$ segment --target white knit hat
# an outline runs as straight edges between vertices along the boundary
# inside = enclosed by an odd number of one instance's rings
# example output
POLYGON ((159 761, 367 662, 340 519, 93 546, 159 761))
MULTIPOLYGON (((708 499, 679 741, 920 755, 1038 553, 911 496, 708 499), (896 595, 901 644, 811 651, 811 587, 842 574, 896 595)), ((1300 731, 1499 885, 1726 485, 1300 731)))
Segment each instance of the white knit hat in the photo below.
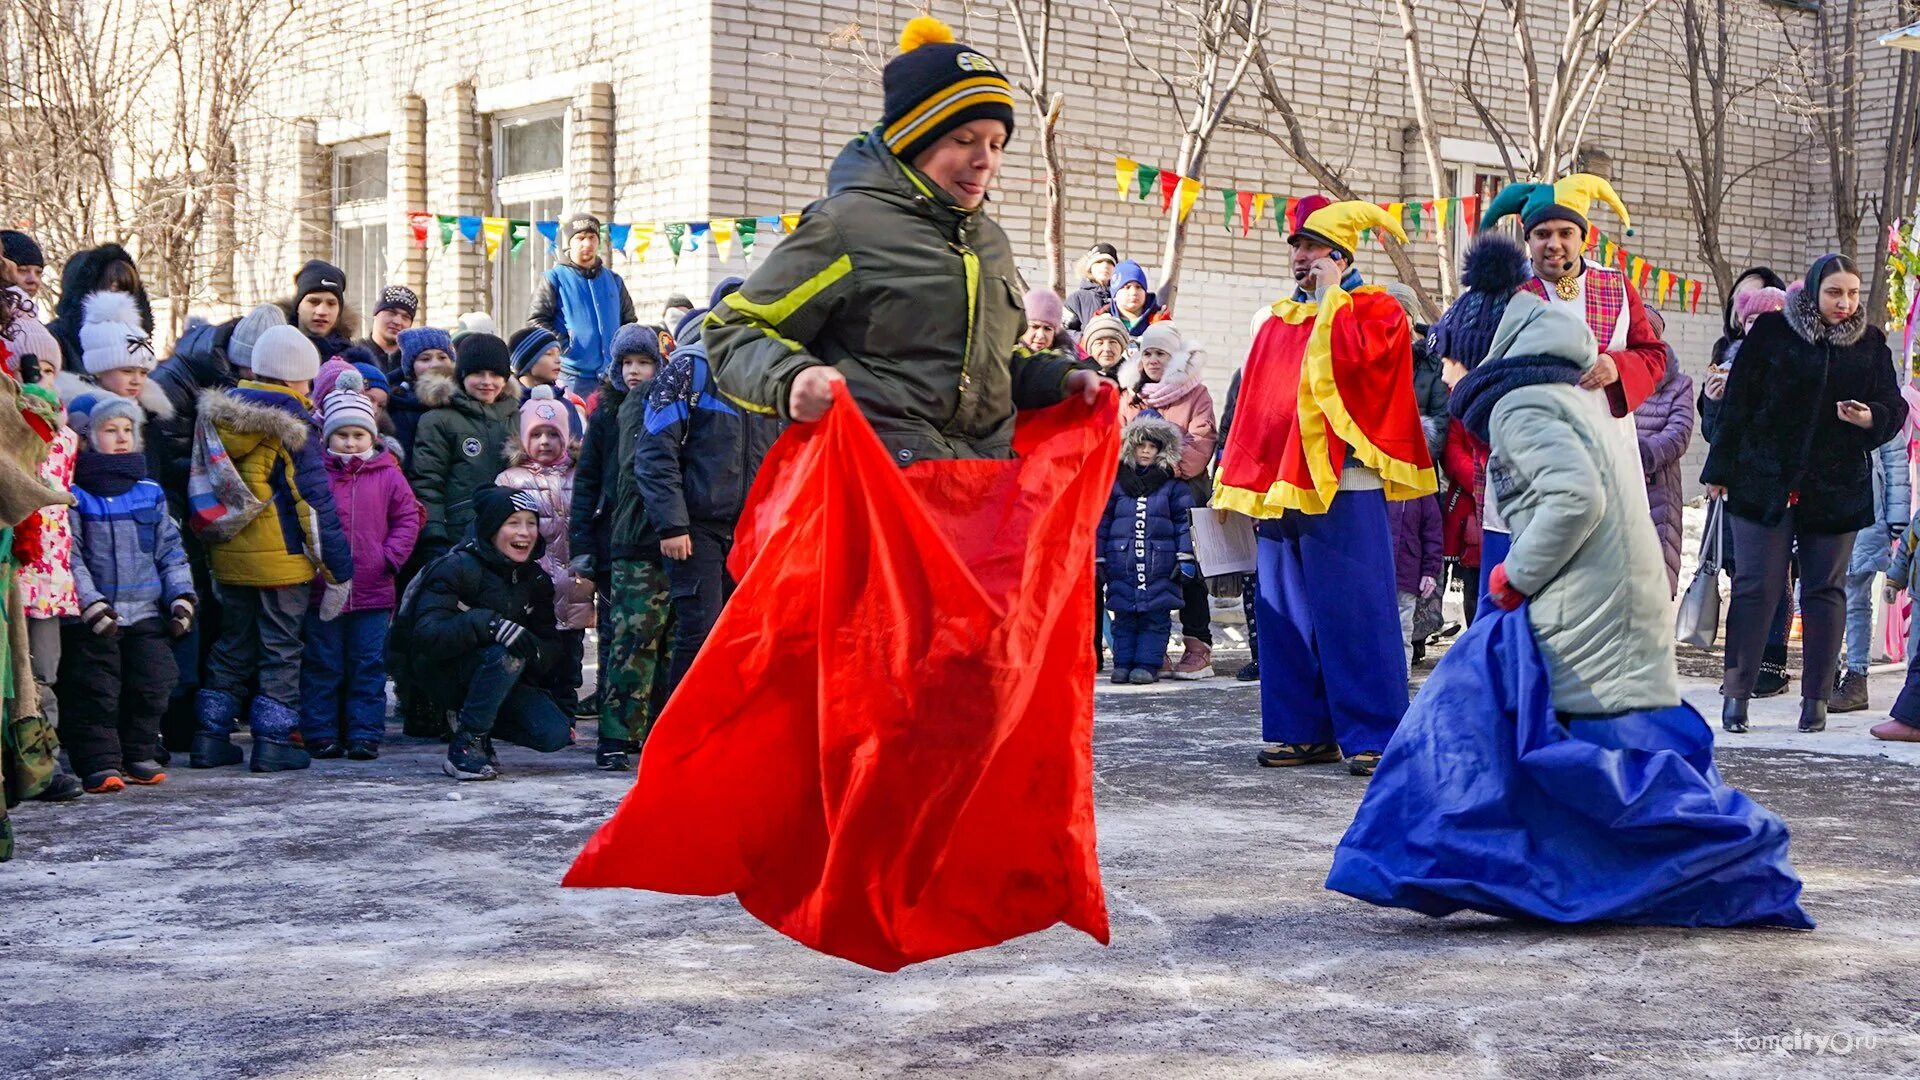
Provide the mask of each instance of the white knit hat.
POLYGON ((260 334, 253 345, 251 369, 256 377, 292 382, 310 382, 317 376, 321 362, 317 349, 304 333, 292 326, 271 326, 260 334))
POLYGON ((133 296, 127 293, 100 291, 87 296, 83 303, 83 320, 78 334, 84 370, 89 374, 98 375, 110 371, 129 368, 151 371, 158 364, 150 339, 142 325, 138 307, 133 296))

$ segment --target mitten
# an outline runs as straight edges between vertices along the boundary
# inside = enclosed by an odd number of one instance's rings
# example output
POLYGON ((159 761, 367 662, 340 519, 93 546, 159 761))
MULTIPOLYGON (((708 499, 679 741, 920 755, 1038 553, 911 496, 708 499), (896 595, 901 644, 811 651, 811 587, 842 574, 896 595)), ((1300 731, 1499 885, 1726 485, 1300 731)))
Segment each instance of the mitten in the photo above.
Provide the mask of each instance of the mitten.
POLYGON ((103 600, 97 600, 83 611, 81 618, 84 624, 94 633, 110 640, 117 637, 120 631, 118 614, 112 606, 103 600))
POLYGON ((522 625, 511 620, 497 617, 489 624, 489 629, 497 643, 504 647, 510 655, 524 661, 533 659, 538 654, 538 640, 535 635, 522 625))
POLYGON ((1510 611, 1516 609, 1528 598, 1509 583, 1503 563, 1497 565, 1491 573, 1489 581, 1489 596, 1501 609, 1510 611))
POLYGON ((195 603, 191 598, 182 597, 174 600, 170 606, 169 634, 175 638, 184 636, 190 630, 195 612, 195 603))
POLYGON ((332 621, 344 612, 351 599, 351 581, 336 584, 330 583, 325 585, 318 615, 322 621, 332 621))

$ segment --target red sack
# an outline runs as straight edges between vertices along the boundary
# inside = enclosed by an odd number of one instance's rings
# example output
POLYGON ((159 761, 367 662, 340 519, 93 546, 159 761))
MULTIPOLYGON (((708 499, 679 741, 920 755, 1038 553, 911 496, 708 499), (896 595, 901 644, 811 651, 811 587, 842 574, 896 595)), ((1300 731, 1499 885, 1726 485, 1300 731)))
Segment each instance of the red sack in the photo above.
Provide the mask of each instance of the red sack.
POLYGON ((802 944, 882 971, 1001 942, 1063 922, 1106 943, 1109 929, 1097 862, 1091 780, 1093 543, 1117 463, 1118 429, 1112 388, 1092 407, 1075 398, 1051 409, 1021 413, 1014 461, 943 461, 896 467, 841 383, 825 420, 788 429, 767 457, 737 533, 730 569, 740 583, 699 656, 647 740, 634 787, 576 860, 562 884, 736 897, 747 911, 802 944))

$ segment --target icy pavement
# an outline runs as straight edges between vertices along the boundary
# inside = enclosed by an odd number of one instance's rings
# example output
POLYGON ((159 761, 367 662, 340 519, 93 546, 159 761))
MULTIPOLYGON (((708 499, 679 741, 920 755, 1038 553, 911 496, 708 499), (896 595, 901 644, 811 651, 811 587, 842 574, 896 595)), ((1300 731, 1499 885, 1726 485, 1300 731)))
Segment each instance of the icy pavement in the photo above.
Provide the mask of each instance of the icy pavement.
MULTIPOLYGON (((439 744, 395 743, 378 763, 324 762, 297 776, 181 771, 163 788, 19 809, 20 858, 0 868, 0 1077, 716 1077, 1226 1077, 1914 1076, 1920 1073, 1920 882, 1913 825, 1920 806, 1920 759, 1860 734, 1880 713, 1843 717, 1822 737, 1792 732, 1791 703, 1759 703, 1753 732, 1721 754, 1724 773, 1788 819, 1817 932, 1554 928, 1465 916, 1442 921, 1369 907, 1321 888, 1328 861, 1365 785, 1340 768, 1256 769, 1257 692, 1221 678, 1192 686, 1099 690, 1095 756, 1102 859, 1114 924, 1111 948, 1062 929, 887 976, 805 951, 745 916, 731 900, 557 888, 569 859, 624 792, 628 777, 595 773, 585 746, 546 757, 506 747, 507 780, 458 786, 438 775, 439 744)), ((1873 686, 1883 706, 1898 678, 1873 686)))

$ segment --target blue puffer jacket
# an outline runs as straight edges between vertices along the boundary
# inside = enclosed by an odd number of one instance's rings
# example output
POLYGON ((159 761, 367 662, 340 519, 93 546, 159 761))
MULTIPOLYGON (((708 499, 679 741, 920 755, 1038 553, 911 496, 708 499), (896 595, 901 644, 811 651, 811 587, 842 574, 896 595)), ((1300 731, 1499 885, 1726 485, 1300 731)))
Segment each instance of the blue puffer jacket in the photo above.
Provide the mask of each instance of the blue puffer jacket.
POLYGON ((698 332, 702 320, 690 319, 689 339, 676 348, 653 382, 645 409, 645 430, 637 441, 633 464, 650 523, 662 539, 686 535, 696 521, 730 529, 737 522, 760 465, 783 428, 777 417, 747 412, 721 397, 713 380, 705 346, 698 332))
POLYGON ((1873 459, 1872 481, 1875 515, 1874 523, 1857 534, 1848 572, 1855 575, 1873 572, 1885 572, 1891 567, 1893 542, 1892 526, 1904 527, 1910 514, 1911 502, 1906 433, 1903 429, 1876 450, 1873 459))
POLYGON ((567 378, 598 378, 609 362, 613 336, 620 326, 636 320, 633 302, 621 276, 598 260, 595 265, 586 269, 565 261, 549 270, 528 322, 552 331, 563 343, 562 371, 567 378))
POLYGON ((1188 484, 1173 477, 1172 468, 1178 460, 1182 439, 1178 428, 1158 418, 1144 416, 1128 424, 1123 434, 1121 470, 1100 523, 1096 560, 1105 577, 1109 611, 1141 613, 1177 609, 1183 602, 1180 574, 1198 574, 1191 543, 1191 514, 1194 504, 1188 484), (1162 448, 1156 464, 1143 470, 1134 464, 1136 448, 1150 435, 1162 448))
POLYGON ((177 526, 169 515, 163 488, 145 477, 145 459, 140 453, 110 454, 83 452, 78 458, 72 491, 76 499, 72 520, 76 550, 71 561, 81 611, 100 600, 109 603, 124 626, 161 616, 176 598, 194 598, 192 575, 177 526))

